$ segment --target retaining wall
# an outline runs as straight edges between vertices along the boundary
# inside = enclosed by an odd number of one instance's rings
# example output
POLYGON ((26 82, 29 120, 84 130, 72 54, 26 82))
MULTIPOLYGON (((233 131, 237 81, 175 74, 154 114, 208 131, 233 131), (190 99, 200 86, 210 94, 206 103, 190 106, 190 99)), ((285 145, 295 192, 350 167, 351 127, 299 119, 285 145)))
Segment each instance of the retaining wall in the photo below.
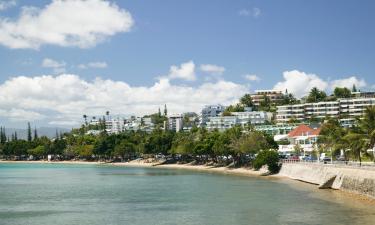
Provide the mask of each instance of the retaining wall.
POLYGON ((329 188, 336 189, 358 194, 365 195, 371 198, 375 198, 375 169, 373 170, 356 168, 337 167, 330 165, 319 164, 289 163, 284 163, 279 173, 279 175, 285 176, 294 179, 310 183, 319 185, 319 188, 329 188))

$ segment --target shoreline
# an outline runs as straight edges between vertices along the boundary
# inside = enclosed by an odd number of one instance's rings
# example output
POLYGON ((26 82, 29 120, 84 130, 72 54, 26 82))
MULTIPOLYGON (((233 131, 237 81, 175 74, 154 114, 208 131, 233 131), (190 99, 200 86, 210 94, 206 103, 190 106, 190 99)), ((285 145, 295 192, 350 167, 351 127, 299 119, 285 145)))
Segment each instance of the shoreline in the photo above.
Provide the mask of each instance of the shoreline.
MULTIPOLYGON (((179 169, 197 171, 203 171, 220 173, 225 174, 241 175, 254 176, 258 176, 267 177, 264 175, 268 172, 262 169, 258 171, 252 169, 241 167, 243 168, 233 168, 233 169, 225 167, 218 167, 202 165, 180 164, 164 164, 141 162, 143 161, 119 162, 112 163, 110 162, 105 162, 73 161, 12 161, 0 160, 0 164, 2 163, 7 164, 5 163, 12 164, 24 164, 22 163, 31 164, 59 164, 82 165, 107 165, 123 167, 133 167, 156 168, 179 169)), ((279 177, 277 174, 275 175, 269 175, 275 177, 279 177)))

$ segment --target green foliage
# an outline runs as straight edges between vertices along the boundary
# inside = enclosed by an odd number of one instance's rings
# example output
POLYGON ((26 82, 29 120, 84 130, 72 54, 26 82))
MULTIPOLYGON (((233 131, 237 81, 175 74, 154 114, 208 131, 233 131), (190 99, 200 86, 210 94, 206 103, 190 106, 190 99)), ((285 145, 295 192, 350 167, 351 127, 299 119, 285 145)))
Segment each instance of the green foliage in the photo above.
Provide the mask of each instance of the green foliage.
POLYGON ((327 96, 325 92, 318 89, 319 88, 313 87, 315 88, 312 88, 307 98, 307 102, 311 103, 312 102, 318 102, 323 101, 325 100, 327 96))
POLYGON ((348 88, 344 87, 345 88, 336 87, 334 90, 334 96, 338 98, 350 98, 351 96, 351 92, 348 88))
POLYGON ((268 167, 269 172, 272 174, 276 173, 280 170, 279 161, 279 157, 277 152, 273 150, 264 150, 260 152, 259 153, 256 157, 253 163, 253 167, 257 170, 259 170, 262 166, 267 165, 268 167))
POLYGON ((240 104, 241 104, 246 107, 253 107, 253 102, 250 94, 245 94, 244 96, 240 98, 240 104))

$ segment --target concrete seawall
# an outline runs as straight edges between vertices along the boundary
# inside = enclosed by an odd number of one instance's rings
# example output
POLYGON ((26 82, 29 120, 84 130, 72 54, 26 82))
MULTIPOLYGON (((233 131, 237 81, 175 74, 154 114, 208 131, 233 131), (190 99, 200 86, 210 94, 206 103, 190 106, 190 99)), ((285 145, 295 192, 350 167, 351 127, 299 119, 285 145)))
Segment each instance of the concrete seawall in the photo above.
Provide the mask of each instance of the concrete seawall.
POLYGON ((375 169, 371 170, 367 169, 355 168, 337 167, 330 165, 319 164, 289 163, 284 163, 280 171, 279 175, 306 182, 319 185, 319 188, 330 188, 344 191, 364 195, 375 199, 375 169))

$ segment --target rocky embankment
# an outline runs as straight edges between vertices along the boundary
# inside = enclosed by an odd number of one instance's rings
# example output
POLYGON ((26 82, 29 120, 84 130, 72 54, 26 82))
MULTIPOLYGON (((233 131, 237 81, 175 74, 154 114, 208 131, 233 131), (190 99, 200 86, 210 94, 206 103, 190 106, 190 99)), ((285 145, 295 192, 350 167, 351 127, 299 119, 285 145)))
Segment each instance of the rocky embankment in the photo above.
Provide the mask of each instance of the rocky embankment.
POLYGON ((287 163, 282 165, 279 175, 306 182, 319 185, 319 188, 330 188, 344 191, 364 195, 375 199, 375 169, 370 169, 339 167, 331 165, 320 164, 310 163, 312 164, 296 163, 287 163))

